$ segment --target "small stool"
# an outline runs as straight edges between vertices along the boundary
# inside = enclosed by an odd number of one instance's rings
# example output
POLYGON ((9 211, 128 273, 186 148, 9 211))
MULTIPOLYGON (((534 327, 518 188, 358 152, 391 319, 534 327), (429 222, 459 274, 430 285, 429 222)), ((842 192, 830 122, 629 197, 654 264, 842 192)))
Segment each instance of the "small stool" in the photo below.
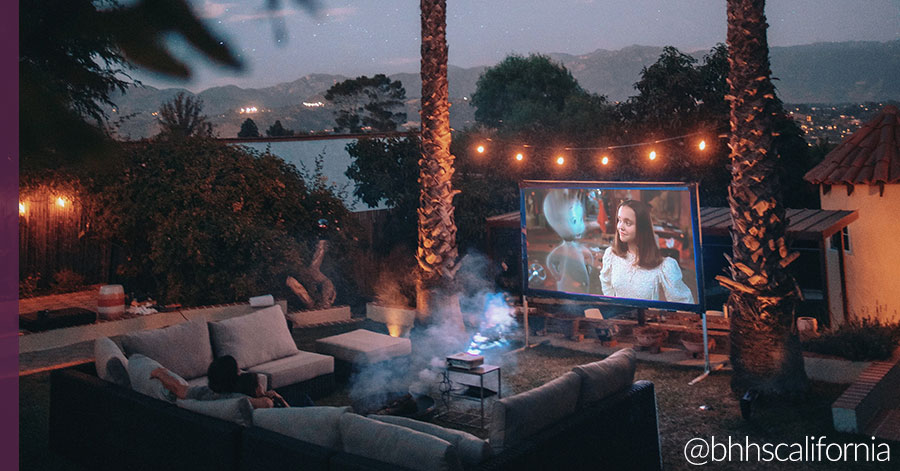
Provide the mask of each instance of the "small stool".
POLYGON ((353 371, 359 371, 367 366, 383 362, 394 362, 398 360, 408 360, 411 350, 411 343, 409 339, 393 337, 363 329, 358 329, 353 331, 316 340, 316 352, 329 355, 335 357, 335 377, 345 381, 353 371))

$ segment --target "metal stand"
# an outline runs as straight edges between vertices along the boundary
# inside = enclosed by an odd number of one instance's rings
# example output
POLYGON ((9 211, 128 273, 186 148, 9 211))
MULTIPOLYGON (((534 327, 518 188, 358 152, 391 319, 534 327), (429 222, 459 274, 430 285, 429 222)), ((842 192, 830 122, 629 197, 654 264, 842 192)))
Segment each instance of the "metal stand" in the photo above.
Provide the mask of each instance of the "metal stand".
POLYGON ((512 351, 516 352, 520 352, 532 347, 530 343, 529 312, 527 298, 523 292, 522 299, 523 301, 524 317, 525 341, 523 347, 512 351))
MULTIPOLYGON (((701 313, 702 323, 703 348, 704 350, 704 373, 699 376, 688 383, 689 385, 693 385, 706 378, 711 372, 709 356, 708 330, 707 327, 707 316, 705 312, 701 313)), ((716 370, 723 368, 724 364, 717 365, 716 370)))

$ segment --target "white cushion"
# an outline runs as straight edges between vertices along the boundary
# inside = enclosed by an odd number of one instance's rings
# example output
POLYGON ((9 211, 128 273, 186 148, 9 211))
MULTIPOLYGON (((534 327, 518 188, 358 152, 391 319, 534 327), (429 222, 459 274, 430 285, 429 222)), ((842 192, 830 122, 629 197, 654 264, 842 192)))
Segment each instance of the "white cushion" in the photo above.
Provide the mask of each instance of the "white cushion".
POLYGON ((368 417, 375 420, 404 427, 434 436, 447 441, 455 446, 464 467, 474 467, 492 456, 492 450, 488 442, 468 433, 405 417, 385 415, 369 415, 368 417))
MULTIPOLYGON (((160 363, 150 358, 140 354, 135 354, 129 358, 128 367, 128 371, 129 379, 133 389, 138 392, 168 402, 175 402, 176 396, 163 386, 162 382, 155 378, 151 378, 151 373, 156 369, 161 367, 160 363)), ((186 381, 178 375, 170 371, 169 374, 177 381, 187 386, 186 381)))
POLYGON ((492 410, 489 441, 495 453, 499 453, 506 447, 512 446, 520 441, 576 412, 582 378, 573 372, 569 372, 537 388, 495 401, 492 410))
POLYGON ((205 321, 189 321, 167 327, 128 334, 122 337, 122 343, 126 354, 130 356, 134 354, 140 354, 157 360, 168 369, 184 378, 194 378, 206 375, 209 366, 213 359, 209 332, 205 321))
POLYGON ((288 328, 286 319, 279 305, 275 305, 245 315, 216 322, 208 323, 213 347, 216 357, 230 355, 235 358, 240 368, 247 369, 263 363, 292 355, 299 352, 288 328))
POLYGON ((307 442, 337 450, 341 450, 340 429, 339 422, 342 415, 350 411, 350 407, 337 407, 318 406, 314 407, 301 407, 257 409, 253 411, 253 422, 255 426, 269 430, 307 442))
POLYGON ((94 344, 94 351, 95 365, 97 373, 100 378, 120 385, 126 387, 130 387, 130 382, 127 370, 128 361, 124 354, 117 344, 107 337, 97 338, 94 344))
POLYGON ((407 428, 377 421, 351 413, 341 415, 340 421, 341 440, 344 452, 415 470, 429 471, 434 470, 460 470, 461 466, 456 448, 445 440, 407 428))
POLYGON ((175 402, 179 407, 206 415, 218 418, 246 426, 251 425, 253 420, 253 407, 248 396, 243 396, 239 397, 235 397, 212 400, 184 399, 179 399, 175 402))
POLYGON ((406 338, 397 338, 363 329, 358 329, 353 331, 317 340, 316 345, 317 351, 354 364, 371 364, 397 357, 409 355, 411 351, 411 341, 406 338))
POLYGON ((576 366, 572 371, 580 376, 582 380, 579 404, 588 404, 604 398, 631 385, 633 381, 636 367, 636 356, 633 349, 628 348, 619 350, 603 360, 587 364, 576 366))
POLYGON ((334 358, 330 356, 299 350, 296 354, 257 365, 248 370, 265 376, 268 382, 268 387, 274 389, 304 381, 323 375, 333 373, 334 369, 334 358))

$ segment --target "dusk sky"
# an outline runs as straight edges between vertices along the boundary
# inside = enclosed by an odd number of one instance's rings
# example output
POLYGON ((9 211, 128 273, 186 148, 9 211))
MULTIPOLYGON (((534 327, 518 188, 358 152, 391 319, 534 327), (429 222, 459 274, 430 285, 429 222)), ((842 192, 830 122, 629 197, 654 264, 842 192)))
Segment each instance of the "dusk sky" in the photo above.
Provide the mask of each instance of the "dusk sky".
MULTIPOLYGON (((247 69, 239 75, 193 59, 195 78, 188 82, 172 81, 139 72, 135 76, 148 85, 159 87, 183 87, 194 91, 225 84, 256 88, 292 81, 311 73, 355 75, 418 71, 420 38, 419 2, 415 0, 320 0, 318 13, 314 15, 290 0, 283 0, 276 17, 283 19, 287 37, 279 43, 275 38, 272 15, 266 13, 265 0, 191 0, 197 12, 239 54, 247 69)), ((495 64, 511 53, 560 52, 578 55, 601 49, 613 50, 634 44, 655 46, 672 45, 686 52, 707 49, 726 38, 726 0, 448 0, 449 64, 464 67, 495 64)), ((768 0, 766 13, 770 24, 769 45, 782 46, 848 40, 886 41, 900 39, 900 0, 768 0)))

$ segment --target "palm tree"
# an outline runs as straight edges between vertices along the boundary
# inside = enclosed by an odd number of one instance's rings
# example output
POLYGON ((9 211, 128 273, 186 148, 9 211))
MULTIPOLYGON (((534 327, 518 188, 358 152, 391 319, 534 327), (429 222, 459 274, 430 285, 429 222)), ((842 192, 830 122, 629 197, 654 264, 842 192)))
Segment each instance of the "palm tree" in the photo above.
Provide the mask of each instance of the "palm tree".
POLYGON ((785 238, 787 221, 778 173, 780 162, 779 150, 775 145, 774 121, 780 111, 770 77, 764 0, 728 0, 727 9, 728 24, 727 39, 729 50, 731 116, 731 181, 728 197, 732 216, 732 257, 730 261, 731 278, 718 275, 717 280, 732 291, 726 304, 731 315, 731 360, 734 371, 731 386, 734 392, 755 391, 765 396, 794 396, 805 391, 807 384, 799 342, 792 330, 793 316, 799 289, 785 269, 799 254, 789 252, 785 238))
POLYGON ((456 272, 459 268, 453 200, 455 193, 451 181, 454 171, 454 156, 450 154, 451 135, 449 121, 449 104, 447 70, 448 56, 446 37, 446 0, 420 0, 422 31, 421 58, 422 101, 421 108, 422 157, 419 163, 420 203, 418 211, 418 246, 416 256, 419 268, 419 274, 416 285, 417 311, 427 316, 435 312, 447 317, 463 329, 462 318, 453 283, 456 272))

